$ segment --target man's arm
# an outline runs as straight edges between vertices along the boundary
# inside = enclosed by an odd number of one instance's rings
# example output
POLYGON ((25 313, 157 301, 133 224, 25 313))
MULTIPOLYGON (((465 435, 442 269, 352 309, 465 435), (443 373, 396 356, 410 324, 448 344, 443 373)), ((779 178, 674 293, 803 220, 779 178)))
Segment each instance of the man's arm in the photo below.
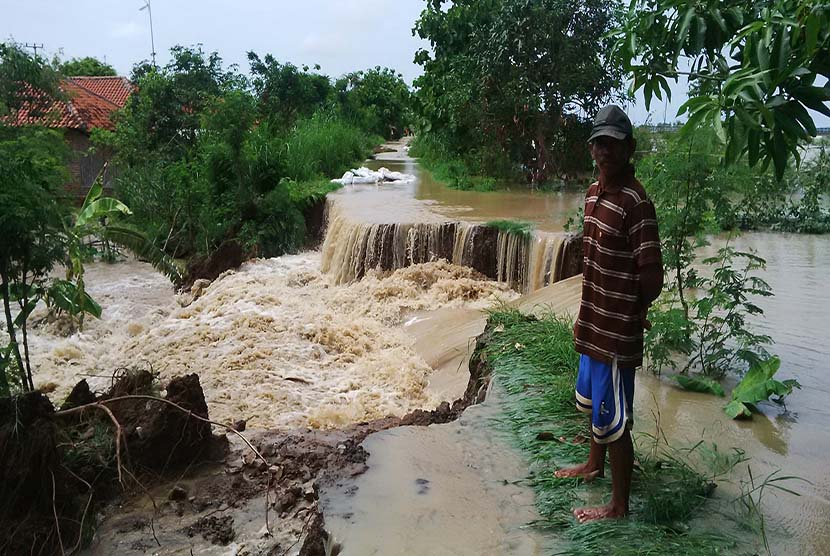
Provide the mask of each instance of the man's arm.
POLYGON ((663 270, 662 266, 658 261, 645 266, 639 270, 639 281, 640 297, 645 308, 658 298, 663 288, 663 270))
POLYGON ((655 210, 652 202, 644 199, 633 208, 628 216, 629 240, 637 267, 639 280, 639 295, 641 307, 641 320, 645 329, 649 329, 651 325, 646 318, 649 305, 660 296, 663 285, 663 272, 661 248, 655 210))

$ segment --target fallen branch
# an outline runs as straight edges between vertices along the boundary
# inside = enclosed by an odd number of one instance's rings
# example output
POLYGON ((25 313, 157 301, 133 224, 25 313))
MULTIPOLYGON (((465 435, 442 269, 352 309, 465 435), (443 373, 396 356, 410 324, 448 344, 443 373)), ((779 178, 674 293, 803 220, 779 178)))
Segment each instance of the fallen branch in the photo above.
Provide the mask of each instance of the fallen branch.
MULTIPOLYGON (((121 426, 112 411, 105 405, 126 400, 144 400, 164 403, 173 407, 193 418, 222 428, 238 436, 248 447, 266 466, 270 465, 266 459, 253 445, 246 437, 233 427, 198 415, 176 403, 165 399, 147 395, 125 395, 95 402, 55 412, 54 416, 65 417, 82 413, 88 409, 93 408, 106 412, 116 428, 116 458, 118 469, 119 483, 124 486, 122 479, 122 469, 129 474, 150 497, 156 513, 157 509, 156 504, 149 492, 121 462, 121 449, 120 440, 123 433, 121 426)), ((271 475, 269 471, 266 492, 266 507, 265 512, 266 530, 271 534, 269 521, 271 475)), ((151 518, 151 528, 154 539, 159 547, 161 545, 156 535, 151 518)))

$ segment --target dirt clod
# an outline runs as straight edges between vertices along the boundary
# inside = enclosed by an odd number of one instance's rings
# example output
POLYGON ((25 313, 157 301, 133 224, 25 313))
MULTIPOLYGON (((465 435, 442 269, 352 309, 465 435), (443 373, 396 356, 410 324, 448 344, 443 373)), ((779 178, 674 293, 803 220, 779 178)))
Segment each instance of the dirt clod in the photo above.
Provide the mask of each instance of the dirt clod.
POLYGON ((214 544, 225 546, 234 540, 236 533, 233 526, 234 521, 233 517, 228 515, 220 517, 214 516, 202 517, 187 529, 188 536, 192 537, 198 534, 208 541, 214 544))
POLYGON ((88 404, 96 401, 95 395, 92 392, 86 379, 81 379, 73 388, 61 407, 61 410, 88 404))
POLYGON ((174 501, 181 501, 186 499, 188 494, 186 489, 179 485, 173 487, 168 495, 168 499, 174 501))

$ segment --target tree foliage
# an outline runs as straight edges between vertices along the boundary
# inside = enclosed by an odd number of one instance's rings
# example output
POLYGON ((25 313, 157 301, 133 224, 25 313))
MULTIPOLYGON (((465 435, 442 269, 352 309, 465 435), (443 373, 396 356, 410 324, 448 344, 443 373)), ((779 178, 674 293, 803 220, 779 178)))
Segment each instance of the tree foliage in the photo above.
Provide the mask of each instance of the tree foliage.
POLYGON ((66 175, 65 166, 66 148, 59 133, 49 130, 0 128, 0 204, 3 208, 0 214, 0 290, 2 295, 5 330, 9 342, 0 352, 0 395, 7 394, 12 385, 28 389, 34 388, 28 359, 26 318, 33 309, 37 296, 34 292, 43 284, 54 265, 62 261, 65 253, 65 243, 61 231, 68 211, 59 194, 66 175), (19 316, 13 318, 13 307, 19 316))
MULTIPOLYGON (((298 67, 290 63, 281 63, 268 53, 262 58, 254 52, 248 52, 248 58, 251 70, 253 91, 258 98, 258 104, 260 112, 270 124, 282 127, 291 126, 298 118, 308 117, 325 106, 331 100, 334 88, 327 76, 309 71, 309 66, 298 67)), ((319 70, 320 66, 315 66, 314 71, 319 70)))
POLYGON ((816 127, 808 108, 830 117, 830 86, 819 84, 830 77, 830 7, 824 0, 777 0, 773 2, 741 2, 734 0, 689 3, 676 0, 632 0, 619 28, 614 31, 614 55, 633 76, 632 90, 643 89, 648 107, 654 97, 671 96, 670 80, 686 75, 691 86, 690 98, 680 109, 678 115, 688 114, 685 132, 700 126, 713 126, 720 141, 725 143, 725 160, 730 163, 746 155, 750 166, 772 164, 779 179, 783 177, 789 158, 799 161, 798 144, 816 135, 816 127))
POLYGON ((364 129, 388 139, 400 137, 409 124, 411 99, 411 92, 400 74, 391 69, 378 66, 369 70, 349 73, 336 81, 335 87, 338 97, 338 102, 345 117, 357 123, 364 129))
MULTIPOLYGON (((350 118, 340 101, 329 78, 313 69, 281 63, 271 56, 249 53, 252 78, 248 81, 231 66, 226 69, 218 53, 204 53, 201 48, 174 47, 171 62, 158 70, 143 64, 137 67, 137 90, 119 116, 115 133, 99 132, 96 139, 116 149, 121 171, 115 188, 158 247, 180 257, 209 253, 227 239, 240 240, 251 253, 272 257, 298 248, 302 242, 306 227, 298 204, 292 200, 285 180, 311 180, 342 175, 348 166, 367 157, 374 140, 361 120, 350 118)), ((342 101, 360 110, 366 108, 347 91, 342 101)))
POLYGON ((603 105, 613 98, 622 78, 621 72, 603 57, 611 45, 604 36, 612 27, 613 2, 603 0, 462 0, 447 5, 439 0, 430 0, 413 30, 420 37, 429 41, 432 51, 420 50, 414 60, 424 67, 424 75, 416 81, 418 106, 422 115, 421 132, 443 134, 451 148, 459 152, 475 149, 504 154, 510 161, 529 168, 534 181, 544 181, 549 175, 561 175, 586 167, 588 162, 584 147, 590 118, 603 105))
POLYGON ((56 64, 59 72, 63 75, 68 77, 83 76, 116 76, 117 73, 114 67, 93 57, 85 57, 81 58, 75 58, 62 62, 56 64))
POLYGON ((16 112, 21 106, 26 105, 30 111, 37 112, 39 108, 45 112, 51 106, 52 102, 40 102, 44 99, 54 99, 62 96, 58 86, 59 82, 59 75, 46 62, 43 58, 30 55, 17 44, 0 42, 0 118, 14 116, 16 112))
POLYGON ((650 314, 653 326, 646 336, 649 368, 657 373, 664 367, 682 364, 682 372, 696 371, 717 379, 732 371, 738 372, 768 356, 765 347, 772 341, 769 337, 753 333, 746 317, 763 312, 752 299, 771 294, 770 288, 756 273, 764 267, 765 261, 753 253, 736 251, 729 246, 719 249, 714 256, 699 259, 699 250, 708 245, 708 234, 735 227, 735 200, 739 205, 742 196, 747 194, 746 184, 757 176, 737 166, 723 167, 718 162, 720 151, 712 128, 698 131, 691 135, 670 137, 661 151, 646 157, 638 167, 639 176, 655 205, 661 229, 662 249, 667 276, 665 294, 650 314))

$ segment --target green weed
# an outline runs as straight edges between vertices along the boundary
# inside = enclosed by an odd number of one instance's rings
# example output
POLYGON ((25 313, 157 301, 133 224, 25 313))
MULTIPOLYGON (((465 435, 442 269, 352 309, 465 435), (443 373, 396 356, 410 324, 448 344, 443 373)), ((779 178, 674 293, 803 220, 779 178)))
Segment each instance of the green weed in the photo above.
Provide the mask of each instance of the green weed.
POLYGON ((504 233, 516 235, 520 237, 528 239, 531 237, 534 227, 533 223, 524 221, 504 220, 494 220, 486 223, 487 227, 495 228, 504 233))
POLYGON ((339 118, 323 113, 319 113, 308 119, 298 122, 285 138, 285 146, 282 157, 287 177, 296 181, 310 180, 321 177, 332 178, 339 177, 355 164, 367 158, 371 153, 372 147, 382 142, 382 138, 373 136, 339 118))

